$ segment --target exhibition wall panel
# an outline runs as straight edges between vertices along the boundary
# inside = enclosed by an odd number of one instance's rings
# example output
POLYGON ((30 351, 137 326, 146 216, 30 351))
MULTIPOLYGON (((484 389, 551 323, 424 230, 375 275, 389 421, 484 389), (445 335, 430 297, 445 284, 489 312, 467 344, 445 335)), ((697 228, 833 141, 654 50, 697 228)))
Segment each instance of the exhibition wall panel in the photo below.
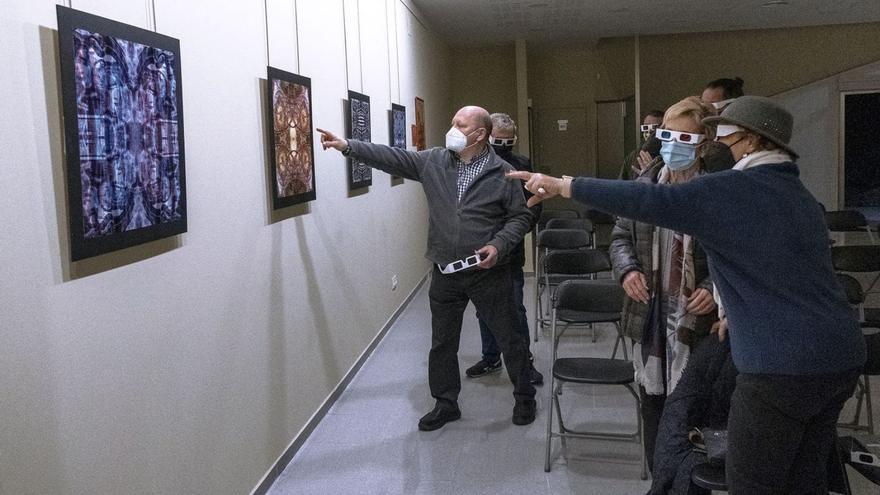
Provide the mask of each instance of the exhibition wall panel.
POLYGON ((315 150, 316 200, 273 212, 269 190, 265 89, 267 64, 312 78, 313 124, 342 134, 344 126, 343 104, 357 55, 364 86, 350 88, 371 95, 374 142, 387 143, 390 103, 406 104, 408 122, 414 122, 413 97, 426 100, 428 145, 441 144, 451 116, 447 49, 403 1, 391 0, 354 1, 358 30, 350 30, 349 0, 240 0, 233 2, 158 0, 74 0, 71 7, 178 38, 180 43, 186 133, 188 233, 73 263, 69 252, 55 1, 7 0, 0 18, 0 41, 8 56, 1 76, 0 127, 0 206, 7 214, 0 236, 0 469, 0 493, 247 493, 282 453, 425 273, 426 208, 420 184, 409 180, 393 189, 385 173, 364 193, 349 195, 344 157, 334 151, 315 150), (391 290, 391 276, 399 276, 399 288, 391 290))

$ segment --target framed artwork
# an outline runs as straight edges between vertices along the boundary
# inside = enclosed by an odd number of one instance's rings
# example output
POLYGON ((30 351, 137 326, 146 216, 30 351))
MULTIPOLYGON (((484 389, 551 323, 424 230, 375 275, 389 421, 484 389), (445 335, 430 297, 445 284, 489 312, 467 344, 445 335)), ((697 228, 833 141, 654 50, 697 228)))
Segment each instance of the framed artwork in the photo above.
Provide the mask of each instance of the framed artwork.
POLYGON ((413 142, 417 150, 421 151, 426 149, 425 122, 425 109, 424 100, 418 97, 415 97, 415 122, 412 127, 412 134, 413 142))
POLYGON ((268 126, 270 157, 270 171, 273 206, 276 209, 314 200, 316 196, 314 166, 314 152, 312 126, 312 103, 311 82, 308 78, 267 66, 268 110, 269 121, 268 126))
MULTIPOLYGON (((349 115, 347 121, 349 128, 348 137, 355 140, 371 142, 370 100, 368 96, 352 91, 348 91, 349 103, 348 107, 349 115)), ((348 158, 348 180, 350 189, 354 189, 366 187, 372 185, 372 168, 362 161, 352 158, 348 158)))
POLYGON ((60 70, 64 124, 71 247, 71 257, 73 261, 183 233, 187 230, 181 63, 179 40, 65 7, 57 6, 60 70))
MULTIPOLYGON (((392 108, 389 113, 389 143, 391 147, 406 149, 407 144, 406 137, 406 109, 403 105, 392 104, 392 108)), ((391 175, 392 180, 400 180, 402 177, 391 175)))

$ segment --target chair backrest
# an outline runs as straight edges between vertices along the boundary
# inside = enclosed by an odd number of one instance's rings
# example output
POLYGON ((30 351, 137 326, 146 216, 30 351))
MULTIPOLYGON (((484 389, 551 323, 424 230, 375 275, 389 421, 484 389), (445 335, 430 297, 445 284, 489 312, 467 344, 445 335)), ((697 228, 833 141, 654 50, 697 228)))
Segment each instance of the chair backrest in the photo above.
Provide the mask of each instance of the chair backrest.
POLYGON ((580 214, 578 211, 570 209, 543 209, 539 217, 537 224, 538 229, 540 230, 544 228, 549 220, 556 218, 562 218, 575 219, 580 218, 580 214))
POLYGON ((831 246, 832 262, 835 270, 847 272, 880 272, 880 245, 858 245, 856 246, 831 246))
POLYGON ((537 245, 541 248, 554 250, 559 249, 579 249, 588 247, 591 244, 589 234, 585 231, 581 229, 546 229, 541 231, 538 235, 537 245))
POLYGON ((613 225, 617 222, 614 216, 603 212, 598 210, 588 209, 585 214, 584 217, 588 219, 596 225, 613 225))
POLYGON ((545 226, 545 229, 581 229, 593 233, 594 227, 590 220, 578 218, 553 218, 548 221, 545 226))
POLYGON ((610 258, 606 252, 593 249, 588 249, 581 251, 551 251, 543 260, 544 274, 584 275, 602 272, 611 270, 610 258))
POLYGON ((558 310, 568 310, 586 312, 593 312, 612 313, 622 311, 623 302, 625 293, 621 286, 616 281, 608 280, 567 280, 559 285, 554 296, 554 308, 558 310))
POLYGON ((839 211, 826 211, 824 215, 827 226, 830 231, 841 232, 850 232, 863 230, 867 225, 867 221, 864 215, 860 212, 856 210, 841 210, 839 211))
POLYGON ((880 375, 880 328, 872 328, 863 328, 863 330, 867 351, 867 358, 864 370, 865 374, 872 375, 880 375))
POLYGON ((861 284, 852 276, 840 273, 836 274, 838 280, 843 287, 849 304, 856 306, 864 303, 865 297, 861 284))

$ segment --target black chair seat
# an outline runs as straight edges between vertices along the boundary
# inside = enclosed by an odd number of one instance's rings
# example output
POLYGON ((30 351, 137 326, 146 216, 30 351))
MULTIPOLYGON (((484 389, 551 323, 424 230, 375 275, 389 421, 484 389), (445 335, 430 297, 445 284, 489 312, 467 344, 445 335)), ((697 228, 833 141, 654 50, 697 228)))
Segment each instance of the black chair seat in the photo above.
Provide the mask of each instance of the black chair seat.
POLYGON ((866 322, 870 322, 874 326, 879 326, 876 324, 880 323, 880 308, 864 308, 864 318, 866 322))
POLYGON ((611 323, 619 321, 621 317, 621 312, 586 312, 571 310, 557 310, 557 320, 569 323, 611 323))
POLYGON ((726 476, 725 470, 723 466, 718 466, 707 463, 703 463, 696 466, 692 472, 691 480, 696 485, 710 490, 727 491, 726 476))
POLYGON ((840 457, 843 462, 849 465, 867 479, 875 484, 880 485, 880 467, 871 466, 866 464, 851 461, 851 452, 855 451, 868 453, 868 449, 858 440, 850 436, 839 437, 839 445, 840 457))
POLYGON ((553 364, 553 374, 555 378, 563 381, 588 384, 614 384, 625 385, 634 381, 634 372, 632 362, 620 360, 601 358, 579 358, 558 358, 553 364))
MULTIPOLYGON (((578 279, 585 280, 589 279, 589 274, 574 274, 552 273, 548 273, 547 276, 549 280, 549 284, 552 286, 558 285, 567 280, 576 280, 578 279)), ((543 283, 543 276, 542 281, 543 283)))

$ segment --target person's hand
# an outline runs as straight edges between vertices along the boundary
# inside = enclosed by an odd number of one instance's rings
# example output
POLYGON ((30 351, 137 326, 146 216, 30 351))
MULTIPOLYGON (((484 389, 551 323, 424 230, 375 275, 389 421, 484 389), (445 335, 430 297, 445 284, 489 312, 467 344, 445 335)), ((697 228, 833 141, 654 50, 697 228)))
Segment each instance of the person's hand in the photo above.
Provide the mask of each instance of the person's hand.
POLYGON ((646 279, 643 273, 637 270, 632 270, 624 276, 622 286, 628 296, 634 300, 646 304, 649 302, 649 293, 646 283, 646 279))
POLYGON ((534 194, 528 201, 527 206, 531 207, 547 199, 560 195, 567 198, 571 196, 571 178, 562 179, 538 173, 532 173, 524 171, 515 171, 507 173, 507 178, 512 179, 518 179, 526 182, 525 189, 534 194))
POLYGON ((716 304, 712 295, 709 291, 703 288, 697 288, 688 299, 688 304, 686 308, 687 312, 694 315, 700 316, 708 314, 716 308, 716 304))
POLYGON ((647 169, 649 165, 653 162, 653 158, 651 156, 648 152, 644 150, 640 150, 637 157, 637 161, 641 171, 643 171, 647 169))
POLYGON ((493 267, 497 261, 498 252, 496 247, 491 245, 487 245, 479 249, 475 253, 481 256, 481 262, 477 266, 484 269, 488 269, 493 267))
POLYGON ((325 151, 329 148, 333 148, 341 152, 346 150, 348 147, 348 143, 346 139, 338 137, 330 132, 317 128, 317 131, 321 134, 320 139, 321 145, 325 151))
POLYGON ((718 335, 719 342, 724 341, 726 337, 728 327, 727 318, 724 318, 713 324, 711 329, 711 333, 717 333, 718 335))

